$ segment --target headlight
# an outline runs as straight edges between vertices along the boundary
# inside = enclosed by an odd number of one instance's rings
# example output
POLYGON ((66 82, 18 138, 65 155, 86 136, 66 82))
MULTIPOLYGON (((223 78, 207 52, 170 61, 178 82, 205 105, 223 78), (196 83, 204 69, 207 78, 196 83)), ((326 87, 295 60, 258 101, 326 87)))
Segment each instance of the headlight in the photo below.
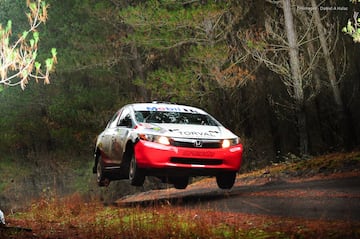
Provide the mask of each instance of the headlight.
POLYGON ((170 141, 168 137, 164 136, 155 135, 149 134, 139 134, 139 138, 142 140, 151 141, 149 142, 154 142, 165 145, 170 145, 170 141))
POLYGON ((224 141, 223 139, 222 148, 227 148, 231 146, 231 144, 230 140, 226 139, 224 141))
POLYGON ((168 145, 170 145, 170 142, 168 138, 164 136, 160 136, 156 138, 157 140, 155 141, 161 144, 168 145))
POLYGON ((222 143, 222 148, 227 148, 232 146, 235 145, 239 144, 240 141, 239 138, 236 138, 232 139, 224 139, 222 143))

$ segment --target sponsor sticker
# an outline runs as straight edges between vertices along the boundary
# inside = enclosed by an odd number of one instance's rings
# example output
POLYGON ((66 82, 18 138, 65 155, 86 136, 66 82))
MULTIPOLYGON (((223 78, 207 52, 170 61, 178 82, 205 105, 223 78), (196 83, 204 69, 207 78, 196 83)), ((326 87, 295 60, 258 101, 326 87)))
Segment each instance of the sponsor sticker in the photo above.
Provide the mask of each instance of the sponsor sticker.
POLYGON ((198 137, 216 137, 218 133, 219 132, 213 131, 202 132, 196 131, 179 131, 179 134, 183 136, 198 137))
POLYGON ((174 112, 179 112, 194 113, 198 113, 198 111, 197 110, 193 108, 187 107, 173 106, 175 107, 167 106, 148 106, 147 105, 146 110, 151 111, 157 111, 174 112))

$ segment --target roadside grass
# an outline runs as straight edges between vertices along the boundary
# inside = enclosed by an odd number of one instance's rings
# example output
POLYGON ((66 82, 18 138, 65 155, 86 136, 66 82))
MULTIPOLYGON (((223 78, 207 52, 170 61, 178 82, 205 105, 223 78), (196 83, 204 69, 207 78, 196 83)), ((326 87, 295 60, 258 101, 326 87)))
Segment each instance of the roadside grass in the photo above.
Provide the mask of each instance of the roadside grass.
MULTIPOLYGON (((7 216, 8 227, 16 227, 31 228, 33 232, 23 231, 8 231, 4 238, 30 238, 65 239, 76 238, 80 239, 91 238, 107 239, 126 238, 246 238, 255 238, 259 239, 266 238, 360 238, 359 223, 336 221, 306 220, 237 213, 226 213, 217 211, 216 208, 205 209, 187 208, 164 204, 147 207, 140 206, 123 208, 116 206, 106 206, 96 199, 87 199, 81 192, 63 197, 46 191, 41 198, 31 203, 28 209, 7 216)), ((326 155, 304 160, 294 159, 271 165, 266 168, 239 175, 238 179, 258 178, 267 175, 274 177, 309 177, 320 174, 325 175, 344 172, 354 172, 359 173, 360 157, 360 152, 353 152, 349 153, 338 153, 326 155)), ((0 234, 0 238, 5 235, 0 234)))
POLYGON ((26 211, 13 214, 7 217, 8 227, 32 228, 31 232, 23 230, 7 234, 5 238, 69 239, 83 239, 92 238, 106 239, 129 238, 187 238, 191 239, 204 238, 222 239, 239 238, 249 239, 292 238, 356 238, 360 236, 359 226, 348 222, 312 220, 296 220, 296 219, 237 213, 228 213, 220 212, 215 209, 186 208, 168 205, 161 205, 146 207, 123 208, 114 206, 105 206, 97 201, 86 202, 80 194, 74 194, 64 198, 45 197, 38 201, 32 203, 31 207, 26 211))
MULTIPOLYGON (((26 228, 31 228, 38 238, 195 238, 287 238, 291 238, 283 232, 270 230, 266 223, 261 227, 251 227, 252 223, 247 224, 244 228, 244 221, 241 217, 230 220, 224 220, 223 215, 209 210, 194 209, 188 210, 168 205, 162 205, 145 208, 141 207, 129 208, 123 208, 112 206, 104 206, 98 202, 85 202, 80 194, 75 194, 61 199, 53 198, 44 198, 32 204, 28 211, 14 214, 8 217, 9 225, 14 224, 26 228)), ((23 234, 11 234, 11 238, 22 238, 23 234)))
POLYGON ((303 159, 290 155, 284 158, 283 162, 278 163, 274 163, 264 168, 241 174, 237 178, 257 178, 262 176, 268 174, 273 177, 311 177, 317 175, 328 175, 336 173, 356 172, 360 172, 360 151, 352 151, 354 152, 335 153, 305 158, 307 159, 303 159))

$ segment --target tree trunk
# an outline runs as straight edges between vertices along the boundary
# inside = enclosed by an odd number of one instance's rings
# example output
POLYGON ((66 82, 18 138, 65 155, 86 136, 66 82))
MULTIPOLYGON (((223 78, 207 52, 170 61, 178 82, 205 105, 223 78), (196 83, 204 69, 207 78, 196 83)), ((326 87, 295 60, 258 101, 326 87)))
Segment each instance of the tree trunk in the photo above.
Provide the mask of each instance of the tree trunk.
MULTIPOLYGON (((137 47, 135 44, 131 46, 131 53, 134 59, 134 65, 135 73, 146 85, 146 80, 144 70, 143 64, 142 64, 140 55, 139 54, 137 48, 137 47)), ((147 92, 146 87, 142 86, 137 86, 137 95, 140 95, 141 99, 139 100, 144 101, 148 101, 148 96, 147 92)))
POLYGON ((343 109, 343 102, 342 102, 340 90, 338 85, 337 82, 334 65, 330 56, 330 51, 328 47, 324 30, 321 20, 318 8, 316 3, 315 0, 311 0, 312 7, 314 10, 314 18, 316 26, 318 31, 319 37, 320 42, 326 64, 327 71, 329 79, 333 93, 334 99, 336 104, 339 109, 343 109))
POLYGON ((333 93, 333 97, 336 105, 337 113, 338 114, 341 133, 344 137, 344 142, 347 147, 351 147, 353 143, 351 139, 353 138, 352 136, 351 127, 352 127, 349 123, 351 121, 346 108, 342 100, 341 93, 337 79, 334 64, 330 55, 330 51, 326 39, 324 28, 321 21, 320 15, 317 4, 315 0, 311 0, 312 7, 314 10, 314 18, 317 29, 322 50, 326 64, 326 67, 331 87, 333 93))
POLYGON ((282 0, 283 9, 285 21, 286 35, 288 40, 289 48, 290 66, 291 70, 293 93, 293 97, 295 101, 295 106, 299 138, 299 153, 302 155, 306 155, 308 152, 308 141, 306 117, 304 103, 303 80, 301 74, 299 56, 299 51, 297 41, 297 35, 295 29, 291 7, 290 0, 282 0))

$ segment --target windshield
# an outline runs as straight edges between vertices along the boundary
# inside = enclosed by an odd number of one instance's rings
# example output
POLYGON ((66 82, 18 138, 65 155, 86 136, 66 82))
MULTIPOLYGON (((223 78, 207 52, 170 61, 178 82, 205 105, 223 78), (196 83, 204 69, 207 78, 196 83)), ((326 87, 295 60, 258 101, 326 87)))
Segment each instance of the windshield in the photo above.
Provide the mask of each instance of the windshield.
POLYGON ((135 117, 138 122, 149 123, 158 123, 181 124, 187 124, 200 125, 219 126, 219 123, 213 119, 213 118, 208 115, 196 113, 173 112, 161 111, 135 111, 135 117))

